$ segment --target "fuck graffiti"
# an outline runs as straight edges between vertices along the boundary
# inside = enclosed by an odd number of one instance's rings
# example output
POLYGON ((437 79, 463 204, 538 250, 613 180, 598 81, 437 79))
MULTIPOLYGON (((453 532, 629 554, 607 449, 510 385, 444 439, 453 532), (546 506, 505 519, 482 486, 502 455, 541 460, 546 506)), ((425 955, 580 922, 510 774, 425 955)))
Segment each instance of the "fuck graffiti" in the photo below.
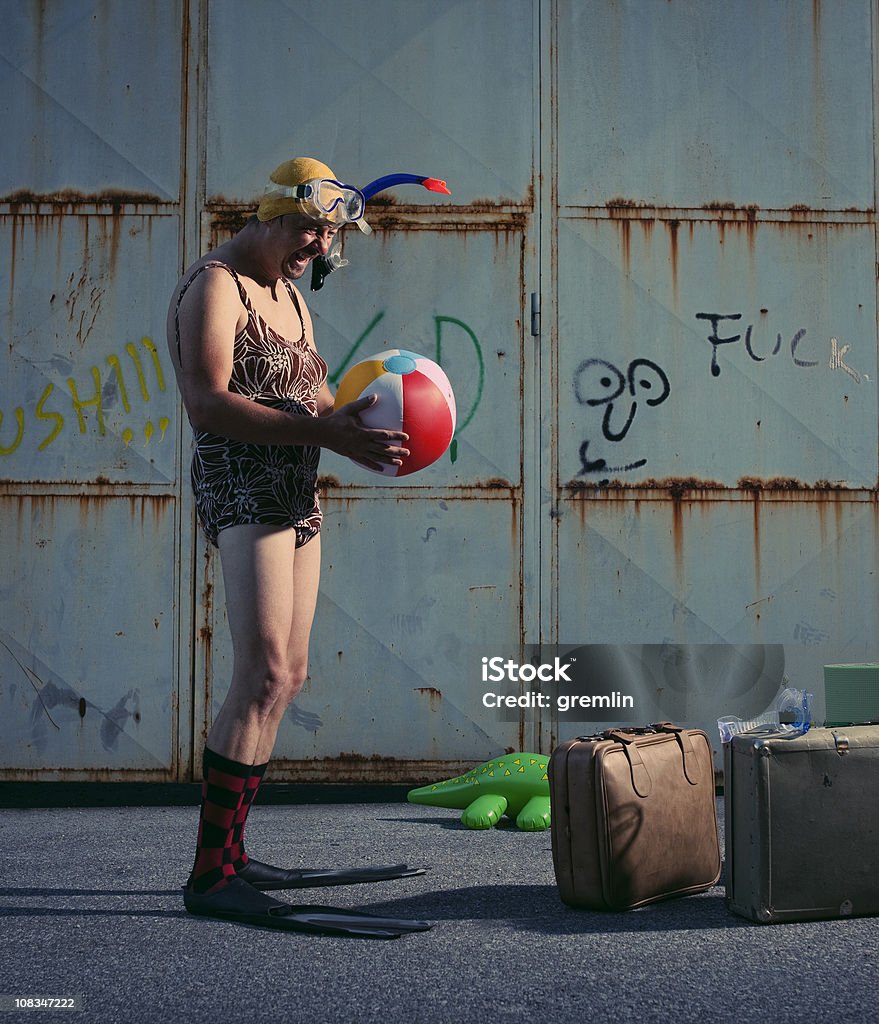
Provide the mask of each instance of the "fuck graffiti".
MULTIPOLYGON (((752 323, 745 324, 742 332, 730 333, 738 328, 722 322, 730 321, 737 326, 743 319, 742 313, 722 314, 714 312, 700 312, 695 314, 696 320, 707 321, 711 328, 706 338, 711 346, 710 374, 714 377, 719 377, 721 373, 720 350, 725 346, 737 345, 741 342, 750 360, 759 364, 770 358, 789 356, 793 365, 801 369, 810 369, 822 365, 822 359, 808 358, 805 350, 801 352, 807 333, 807 328, 798 328, 788 339, 780 332, 775 332, 775 337, 768 340, 759 337, 752 323)), ((846 359, 851 351, 851 344, 841 344, 837 338, 830 338, 830 356, 827 364, 831 370, 841 370, 858 383, 865 379, 863 375, 847 363, 846 359)))

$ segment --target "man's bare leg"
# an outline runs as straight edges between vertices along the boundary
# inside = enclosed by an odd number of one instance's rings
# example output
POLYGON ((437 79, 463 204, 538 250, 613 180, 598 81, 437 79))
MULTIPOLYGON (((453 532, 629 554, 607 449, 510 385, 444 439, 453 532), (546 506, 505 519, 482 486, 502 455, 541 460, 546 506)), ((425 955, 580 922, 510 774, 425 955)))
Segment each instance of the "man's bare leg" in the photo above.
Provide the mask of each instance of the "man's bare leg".
POLYGON ((302 685, 307 673, 308 644, 318 588, 320 553, 319 536, 297 550, 295 530, 254 525, 233 527, 221 532, 219 540, 226 593, 226 605, 234 652, 233 676, 230 688, 208 737, 203 758, 204 780, 195 861, 188 885, 194 893, 208 895, 224 888, 250 865, 251 871, 259 869, 245 853, 244 832, 249 810, 259 787, 285 710, 302 685))
POLYGON ((230 689, 208 736, 207 747, 224 757, 247 765, 268 762, 282 716, 293 697, 299 692, 307 674, 308 645, 318 591, 320 564, 320 536, 297 550, 295 530, 247 524, 222 531, 219 540, 226 595, 226 605, 234 656, 233 676, 230 689))
POLYGON ((317 601, 320 573, 321 553, 320 538, 319 534, 303 546, 297 548, 294 558, 294 605, 288 647, 288 666, 295 684, 295 692, 287 701, 279 701, 271 712, 260 736, 254 764, 263 764, 268 761, 274 748, 279 727, 292 697, 298 694, 307 676, 308 666, 309 640, 317 601))

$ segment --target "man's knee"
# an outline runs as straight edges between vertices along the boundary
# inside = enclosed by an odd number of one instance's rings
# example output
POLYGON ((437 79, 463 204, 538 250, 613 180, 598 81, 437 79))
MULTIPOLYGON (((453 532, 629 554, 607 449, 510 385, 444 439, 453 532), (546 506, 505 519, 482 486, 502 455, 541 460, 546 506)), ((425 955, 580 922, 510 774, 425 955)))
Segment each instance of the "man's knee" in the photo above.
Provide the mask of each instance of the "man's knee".
POLYGON ((290 657, 288 652, 268 653, 261 651, 246 659, 236 659, 235 673, 239 700, 250 707, 261 720, 283 711, 302 689, 308 672, 307 657, 290 657))
POLYGON ((290 665, 291 691, 291 701, 301 691, 307 678, 308 672, 308 668, 307 659, 298 659, 290 665))
POLYGON ((246 702, 251 705, 258 718, 266 719, 281 706, 285 708, 301 686, 283 662, 274 665, 270 663, 259 665, 253 664, 242 673, 246 702))
POLYGON ((306 680, 308 670, 307 661, 297 659, 293 662, 266 668, 259 698, 259 704, 266 714, 274 710, 285 709, 289 704, 300 692, 306 680))

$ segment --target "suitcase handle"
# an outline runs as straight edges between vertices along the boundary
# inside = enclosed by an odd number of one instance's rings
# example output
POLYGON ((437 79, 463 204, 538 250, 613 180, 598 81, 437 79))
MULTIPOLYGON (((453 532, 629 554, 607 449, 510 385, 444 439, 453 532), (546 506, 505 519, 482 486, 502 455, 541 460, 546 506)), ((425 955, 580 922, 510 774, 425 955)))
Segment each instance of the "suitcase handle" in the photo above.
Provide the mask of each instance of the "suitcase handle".
POLYGON ((639 730, 621 730, 611 729, 606 731, 601 735, 607 739, 617 740, 622 744, 625 755, 629 763, 633 788, 638 796, 646 798, 652 790, 652 780, 635 741, 638 737, 639 730))
POLYGON ((699 763, 692 745, 691 738, 688 731, 669 722, 659 722, 651 725, 657 732, 673 734, 681 751, 684 773, 687 780, 691 785, 697 785, 700 781, 700 774, 699 763))

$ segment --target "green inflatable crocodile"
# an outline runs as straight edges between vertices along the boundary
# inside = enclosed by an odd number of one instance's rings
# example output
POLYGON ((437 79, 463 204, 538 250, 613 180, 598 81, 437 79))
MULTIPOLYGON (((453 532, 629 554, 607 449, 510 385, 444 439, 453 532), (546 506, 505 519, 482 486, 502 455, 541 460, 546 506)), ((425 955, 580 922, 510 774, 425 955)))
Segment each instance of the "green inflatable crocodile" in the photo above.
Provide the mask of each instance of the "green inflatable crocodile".
POLYGON ((508 754, 486 762, 460 776, 412 790, 408 794, 408 801, 416 804, 464 810, 460 820, 468 829, 488 829, 496 825, 504 814, 515 819, 517 826, 524 831, 541 831, 550 827, 550 799, 547 773, 548 757, 528 752, 508 754))

